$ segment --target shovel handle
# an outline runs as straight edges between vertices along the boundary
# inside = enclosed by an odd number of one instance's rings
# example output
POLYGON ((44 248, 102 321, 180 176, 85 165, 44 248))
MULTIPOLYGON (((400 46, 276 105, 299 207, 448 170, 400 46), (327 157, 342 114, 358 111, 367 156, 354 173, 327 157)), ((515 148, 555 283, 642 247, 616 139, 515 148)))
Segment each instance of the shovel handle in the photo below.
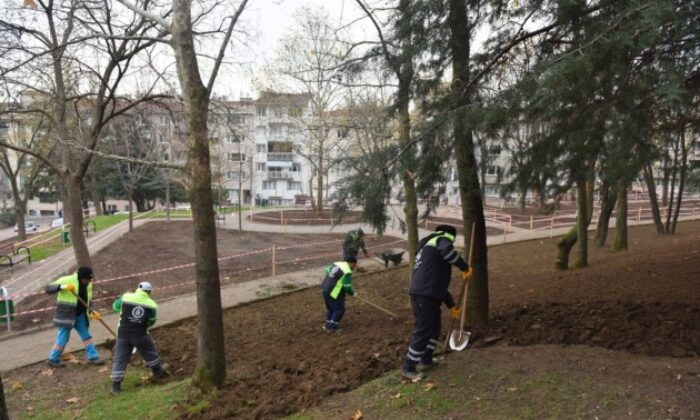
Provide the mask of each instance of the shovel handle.
MULTIPOLYGON (((463 330, 466 314, 467 291, 468 287, 468 281, 464 281, 458 298, 458 302, 463 301, 461 309, 462 311, 460 326, 460 330, 463 330)), ((473 253, 475 237, 475 227, 476 223, 474 222, 472 226, 470 241, 469 255, 468 262, 470 268, 472 265, 473 253)), ((450 334, 454 326, 455 319, 451 318, 450 321, 450 326, 448 331, 444 342, 442 346, 441 351, 443 353, 445 352, 449 344, 449 340, 450 334)))
MULTIPOLYGON (((113 330, 100 318, 98 321, 116 338, 117 336, 113 330)), ((87 310, 89 308, 89 306, 77 293, 73 291, 73 295, 76 296, 80 303, 84 305, 87 310)))

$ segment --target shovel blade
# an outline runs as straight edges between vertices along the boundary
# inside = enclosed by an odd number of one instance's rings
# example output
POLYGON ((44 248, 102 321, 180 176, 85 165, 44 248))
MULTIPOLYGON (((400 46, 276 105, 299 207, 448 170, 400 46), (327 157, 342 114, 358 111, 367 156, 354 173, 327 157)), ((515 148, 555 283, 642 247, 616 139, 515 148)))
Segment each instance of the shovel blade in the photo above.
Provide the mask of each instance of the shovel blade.
POLYGON ((458 330, 453 330, 450 334, 449 344, 451 349, 457 351, 461 351, 465 349, 468 345, 471 333, 466 331, 458 330))

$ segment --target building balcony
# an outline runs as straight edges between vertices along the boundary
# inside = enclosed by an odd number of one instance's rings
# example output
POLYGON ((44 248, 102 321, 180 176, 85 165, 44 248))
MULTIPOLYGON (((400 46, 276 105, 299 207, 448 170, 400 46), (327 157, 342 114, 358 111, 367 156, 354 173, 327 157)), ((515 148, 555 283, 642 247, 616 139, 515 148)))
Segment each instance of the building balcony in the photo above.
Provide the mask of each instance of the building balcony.
POLYGON ((267 155, 267 160, 270 161, 293 161, 294 153, 288 152, 268 152, 267 155))
POLYGON ((300 172, 288 171, 267 171, 267 180, 292 180, 299 177, 300 172))

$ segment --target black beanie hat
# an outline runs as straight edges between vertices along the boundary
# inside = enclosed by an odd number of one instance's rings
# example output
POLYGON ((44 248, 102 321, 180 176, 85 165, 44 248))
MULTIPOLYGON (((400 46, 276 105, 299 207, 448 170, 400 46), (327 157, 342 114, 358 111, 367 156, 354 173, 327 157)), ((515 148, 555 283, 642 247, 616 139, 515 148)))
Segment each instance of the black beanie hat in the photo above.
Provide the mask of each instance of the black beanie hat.
POLYGON ((91 268, 89 267, 79 267, 77 271, 77 275, 78 279, 87 279, 92 280, 93 278, 93 272, 91 268))
POLYGON ((455 227, 454 227, 450 225, 440 225, 436 227, 435 231, 438 232, 443 232, 449 234, 455 237, 457 233, 455 227))
POLYGON ((346 262, 351 263, 355 263, 357 262, 357 258, 353 256, 348 256, 343 260, 346 262))

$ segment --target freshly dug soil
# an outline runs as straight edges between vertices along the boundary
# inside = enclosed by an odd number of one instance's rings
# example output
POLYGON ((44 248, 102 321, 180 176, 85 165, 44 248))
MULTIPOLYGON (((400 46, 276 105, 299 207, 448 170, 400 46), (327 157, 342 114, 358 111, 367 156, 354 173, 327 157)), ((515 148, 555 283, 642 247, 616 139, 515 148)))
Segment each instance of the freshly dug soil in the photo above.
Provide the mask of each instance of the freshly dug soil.
MULTIPOLYGON (((159 299, 193 292, 195 276, 191 221, 153 221, 135 229, 131 236, 125 236, 92 257, 95 274, 94 296, 96 309, 108 308, 117 296, 135 287, 140 281, 147 280, 154 285, 154 298, 159 299), (186 264, 192 266, 159 272, 148 272, 186 264), (123 276, 128 276, 114 281, 103 281, 123 276)), ((272 274, 272 257, 271 246, 275 246, 276 273, 280 274, 321 266, 340 257, 343 234, 288 234, 257 232, 240 232, 224 229, 217 229, 218 250, 220 257, 237 256, 219 261, 220 279, 223 285, 258 279, 272 274), (239 256, 235 255, 256 251, 260 252, 239 256)), ((46 311, 17 317, 12 328, 21 329, 50 322, 54 314, 55 298, 42 293, 22 300, 17 306, 17 311, 27 311, 40 308, 51 308, 46 311)), ((403 242, 384 245, 399 238, 367 236, 364 241, 372 254, 385 249, 405 246, 403 242)))
MULTIPOLYGON (((632 249, 626 253, 597 249, 591 251, 591 268, 566 272, 553 271, 554 240, 533 241, 489 249, 493 269, 491 287, 493 321, 491 330, 475 332, 474 346, 484 346, 490 343, 521 345, 544 343, 567 345, 582 344, 648 355, 694 357, 700 353, 700 294, 698 265, 690 258, 700 250, 700 223, 685 223, 677 236, 658 236, 651 227, 630 229, 632 249)), ((399 314, 400 320, 393 320, 369 306, 350 300, 342 332, 328 336, 320 329, 323 322, 323 303, 317 290, 307 290, 225 311, 229 370, 227 386, 204 416, 211 419, 232 416, 244 418, 273 418, 319 404, 326 395, 351 389, 400 365, 411 331, 413 319, 408 304, 405 268, 358 278, 356 284, 360 295, 399 314)), ((190 374, 196 353, 195 324, 190 320, 155 332, 164 359, 175 361, 178 378, 190 374)))

